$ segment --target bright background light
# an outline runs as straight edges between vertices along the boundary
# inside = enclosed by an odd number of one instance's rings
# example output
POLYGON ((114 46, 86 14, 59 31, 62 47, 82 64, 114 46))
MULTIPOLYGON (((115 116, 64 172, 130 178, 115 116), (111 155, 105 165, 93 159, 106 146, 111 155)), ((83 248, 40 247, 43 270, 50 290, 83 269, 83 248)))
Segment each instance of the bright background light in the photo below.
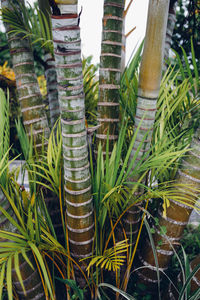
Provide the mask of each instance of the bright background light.
MULTIPOLYGON (((82 48, 82 52, 84 56, 92 55, 94 64, 99 62, 101 43, 102 20, 103 12, 103 0, 79 0, 79 12, 83 6, 83 11, 81 17, 81 22, 80 24, 81 28, 82 48)), ((147 13, 149 0, 134 0, 130 8, 126 18, 126 33, 136 26, 135 31, 128 37, 127 42, 126 57, 126 61, 128 61, 132 53, 135 48, 142 40, 145 34, 146 27, 147 13)), ((36 1, 32 0, 25 1, 32 4, 36 1)), ((130 0, 126 0, 127 5, 130 0)), ((1 23, 1 30, 3 30, 1 23)))
MULTIPOLYGON (((94 61, 98 63, 99 59, 101 46, 101 32, 102 28, 103 6, 103 0, 79 0, 79 9, 82 5, 83 9, 80 26, 81 26, 82 46, 82 51, 84 56, 93 55, 94 61)), ((128 14, 126 18, 126 33, 136 26, 135 31, 128 37, 127 42, 127 51, 126 60, 128 61, 137 43, 141 42, 145 34, 146 27, 147 13, 149 0, 134 0, 129 10, 128 14)), ((129 1, 127 0, 126 2, 128 5, 129 1)))

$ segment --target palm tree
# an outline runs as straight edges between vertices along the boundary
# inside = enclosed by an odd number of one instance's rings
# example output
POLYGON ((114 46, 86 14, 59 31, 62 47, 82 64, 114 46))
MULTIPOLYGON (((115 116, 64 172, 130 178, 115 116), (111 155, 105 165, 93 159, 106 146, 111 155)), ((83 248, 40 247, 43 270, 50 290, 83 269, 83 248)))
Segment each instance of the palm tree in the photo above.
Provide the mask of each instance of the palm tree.
MULTIPOLYGON (((9 163, 8 161, 9 155, 9 102, 6 98, 2 90, 0 88, 0 116, 1 122, 0 145, 0 229, 4 231, 4 233, 8 232, 14 235, 18 233, 17 229, 10 220, 11 218, 15 223, 17 218, 15 214, 14 207, 8 200, 9 195, 15 196, 15 193, 11 193, 12 189, 12 182, 8 167, 9 163), (8 213, 9 219, 7 216, 8 213)), ((33 255, 29 253, 28 255, 34 266, 33 269, 24 258, 21 254, 18 264, 26 293, 26 295, 24 295, 24 291, 19 278, 18 273, 14 267, 12 269, 12 277, 16 292, 20 297, 23 296, 25 297, 22 299, 28 299, 32 300, 37 299, 45 299, 45 296, 39 273, 35 263, 33 255)), ((5 243, 9 244, 9 234, 8 237, 0 238, 0 243, 5 243)), ((12 258, 10 257, 10 258, 12 262, 12 258)), ((14 198, 13 201, 14 204, 14 198)), ((4 270, 5 273, 5 267, 4 270)))
POLYGON ((182 293, 182 295, 186 292, 187 292, 187 296, 194 295, 199 297, 200 279, 200 255, 197 255, 191 262, 189 265, 190 272, 189 274, 184 274, 186 275, 184 279, 184 287, 183 284, 183 278, 182 273, 179 273, 177 278, 177 282, 170 282, 168 290, 165 294, 163 300, 171 299, 172 300, 178 299, 180 297, 180 293, 182 293), (181 291, 177 289, 177 285, 178 285, 182 288, 181 291), (193 272, 195 272, 195 274, 190 274, 193 272), (187 281, 188 279, 189 281, 187 286, 187 281), (189 276, 191 276, 190 281, 189 276))
POLYGON ((67 212, 67 225, 71 254, 75 259, 84 258, 90 256, 92 252, 92 246, 94 238, 94 220, 93 201, 91 191, 91 183, 88 156, 88 150, 85 123, 85 116, 83 84, 82 66, 81 57, 81 47, 79 21, 79 17, 77 13, 77 1, 67 1, 67 4, 63 4, 63 1, 57 1, 58 8, 60 15, 51 15, 52 24, 54 47, 54 51, 56 64, 57 76, 59 82, 58 89, 61 117, 63 148, 65 188, 67 212))
MULTIPOLYGON (((153 235, 153 239, 156 250, 157 259, 160 271, 166 270, 171 258, 174 253, 173 249, 177 247, 182 236, 184 228, 187 224, 195 203, 198 199, 200 192, 200 142, 199 137, 200 129, 198 129, 191 143, 191 149, 183 159, 180 168, 177 173, 174 185, 177 190, 178 191, 174 194, 178 201, 170 200, 164 214, 161 209, 158 213, 158 221, 156 226, 154 225, 155 232, 153 235), (162 228, 165 228, 164 233, 162 228)), ((154 289, 155 292, 158 282, 155 259, 152 247, 149 242, 146 242, 146 246, 140 254, 140 261, 144 266, 148 266, 147 270, 142 269, 137 272, 141 281, 145 283, 148 287, 154 289)))
POLYGON ((122 52, 122 44, 123 22, 124 4, 124 0, 115 0, 111 2, 106 0, 104 2, 103 29, 102 34, 101 55, 100 59, 99 82, 98 116, 99 126, 96 137, 97 139, 97 144, 101 142, 104 148, 104 153, 107 137, 109 141, 110 152, 111 151, 115 142, 117 141, 118 137, 119 111, 119 100, 120 96, 119 92, 121 72, 122 52))
MULTIPOLYGON (((45 68, 45 75, 47 83, 47 93, 49 109, 50 115, 51 127, 52 129, 60 114, 58 98, 57 81, 57 76, 55 66, 55 61, 53 51, 53 46, 51 50, 49 48, 51 47, 44 47, 45 56, 44 54, 45 68)), ((44 28, 46 32, 47 36, 49 36, 52 41, 51 21, 50 18, 50 12, 51 14, 49 2, 48 0, 39 0, 38 3, 40 11, 44 14, 45 18, 48 23, 48 26, 45 26, 45 21, 44 24, 44 28)))
MULTIPOLYGON (((43 102, 39 87, 35 73, 34 66, 34 61, 30 44, 29 39, 25 38, 21 35, 15 35, 11 30, 10 24, 4 21, 8 38, 8 42, 12 59, 13 67, 16 77, 16 81, 18 94, 25 127, 29 135, 33 135, 35 142, 36 148, 41 149, 43 143, 47 145, 47 141, 43 142, 43 136, 48 139, 49 135, 49 128, 45 111, 45 106, 43 102)), ((20 7, 24 7, 24 1, 2 0, 2 8, 6 10, 7 8, 11 9, 15 6, 20 12, 20 7)))
POLYGON ((165 46, 164 61, 166 61, 168 59, 169 55, 169 51, 171 46, 172 40, 173 31, 175 26, 176 20, 176 4, 177 0, 170 0, 169 12, 168 17, 167 28, 166 37, 165 46))
MULTIPOLYGON (((129 182, 137 182, 142 175, 139 173, 131 177, 131 173, 134 169, 138 161, 143 160, 143 156, 148 152, 150 148, 153 128, 155 119, 157 100, 160 88, 161 76, 163 63, 165 39, 167 24, 169 1, 160 0, 160 1, 150 0, 149 5, 146 35, 140 69, 139 80, 137 106, 135 118, 135 127, 134 131, 137 132, 137 137, 133 146, 129 160, 130 166, 134 157, 135 161, 129 176, 129 182), (142 147, 140 147, 142 141, 143 143, 142 147), (135 159, 136 154, 137 158, 135 159)), ((127 213, 124 219, 125 219, 124 227, 128 236, 132 235, 133 244, 138 231, 138 227, 140 220, 140 210, 135 204, 127 213), (131 226, 133 229, 129 230, 131 226)), ((137 199, 138 195, 142 193, 142 191, 137 190, 134 195, 133 203, 137 199)), ((130 189, 132 186, 130 183, 130 189)))

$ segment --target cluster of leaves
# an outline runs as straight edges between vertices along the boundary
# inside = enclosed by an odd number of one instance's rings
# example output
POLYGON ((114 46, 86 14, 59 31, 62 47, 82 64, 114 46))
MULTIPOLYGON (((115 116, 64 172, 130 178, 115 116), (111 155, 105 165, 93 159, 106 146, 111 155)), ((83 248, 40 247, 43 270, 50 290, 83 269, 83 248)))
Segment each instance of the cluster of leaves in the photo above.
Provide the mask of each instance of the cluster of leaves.
MULTIPOLYGON (((194 48, 198 50, 200 40, 199 36, 200 24, 200 4, 198 0, 179 0, 178 3, 176 11, 176 22, 174 32, 172 39, 172 48, 175 49, 182 57, 182 51, 180 46, 184 46, 184 48, 186 52, 188 57, 190 57, 190 62, 191 60, 191 54, 190 41, 192 37, 192 39, 194 43, 194 48)), ((198 52, 197 50, 196 57, 198 61, 198 69, 200 66, 199 59, 200 57, 198 52)))
POLYGON ((98 91, 98 81, 96 77, 97 75, 98 65, 91 64, 92 56, 89 57, 85 58, 84 57, 82 61, 83 71, 83 81, 85 97, 85 114, 88 125, 94 125, 96 122, 97 111, 98 91))

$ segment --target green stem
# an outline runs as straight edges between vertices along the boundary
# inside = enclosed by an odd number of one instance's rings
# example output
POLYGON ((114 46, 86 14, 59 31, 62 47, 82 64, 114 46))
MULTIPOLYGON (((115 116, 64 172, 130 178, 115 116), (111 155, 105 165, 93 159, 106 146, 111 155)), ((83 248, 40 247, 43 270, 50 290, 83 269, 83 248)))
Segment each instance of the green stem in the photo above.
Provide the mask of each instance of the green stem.
POLYGON ((112 150, 114 142, 116 142, 118 138, 119 109, 119 100, 120 96, 119 94, 121 70, 121 63, 122 59, 121 55, 122 49, 123 19, 124 5, 124 0, 116 0, 112 1, 104 0, 103 32, 102 38, 101 51, 100 63, 99 78, 99 90, 98 113, 98 119, 100 126, 97 132, 97 144, 101 142, 105 153, 105 149, 107 137, 107 133, 109 132, 109 141, 110 151, 112 150))
POLYGON ((92 246, 94 238, 94 222, 93 201, 91 191, 91 183, 89 167, 87 139, 85 124, 85 114, 81 54, 80 30, 78 23, 77 4, 67 4, 69 5, 58 4, 61 13, 60 17, 52 15, 52 20, 54 47, 57 75, 59 84, 58 89, 61 114, 62 133, 63 141, 64 171, 66 200, 67 212, 67 223, 71 255, 77 259, 84 258, 90 256, 92 252, 92 246))

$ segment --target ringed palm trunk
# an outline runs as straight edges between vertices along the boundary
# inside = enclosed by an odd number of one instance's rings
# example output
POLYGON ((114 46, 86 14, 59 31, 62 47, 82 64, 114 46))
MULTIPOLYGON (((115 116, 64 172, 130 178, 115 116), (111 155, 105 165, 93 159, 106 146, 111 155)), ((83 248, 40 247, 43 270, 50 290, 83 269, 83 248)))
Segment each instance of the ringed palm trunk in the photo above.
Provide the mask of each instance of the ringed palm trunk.
MULTIPOLYGON (((147 24, 146 34, 139 76, 138 96, 135 120, 135 131, 139 128, 135 142, 130 156, 129 163, 130 164, 141 142, 144 141, 142 146, 137 156, 136 161, 143 159, 144 154, 149 151, 151 143, 152 133, 155 117, 157 100, 159 93, 164 53, 164 48, 168 15, 169 1, 163 0, 150 0, 149 4, 147 24)), ((140 210, 136 203, 127 213, 124 219, 124 228, 128 237, 131 237, 133 244, 137 235, 140 219, 140 210)), ((129 177, 129 181, 137 182, 142 174, 138 174, 133 177, 129 177)), ((138 189, 133 196, 132 201, 135 201, 138 195, 143 192, 138 189)), ((134 164, 132 170, 133 171, 136 164, 134 164)), ((133 188, 131 184, 129 188, 133 188)))
POLYGON ((25 290, 26 290, 26 294, 24 294, 24 292, 15 269, 13 266, 12 273, 12 282, 15 288, 15 290, 20 299, 29 300, 44 300, 46 299, 42 283, 32 252, 28 252, 27 255, 34 268, 34 271, 31 267, 27 262, 21 254, 19 257, 19 267, 24 286, 25 290))
MULTIPOLYGON (((9 202, 8 201, 0 187, 0 206, 12 217, 14 217, 14 213, 9 202)), ((15 230, 13 226, 10 222, 4 215, 1 211, 0 213, 0 230, 5 230, 11 232, 13 232, 15 230)))
MULTIPOLYGON (((199 135, 193 138, 191 145, 192 150, 188 152, 183 160, 180 168, 177 173, 175 181, 175 186, 177 190, 177 197, 181 197, 184 199, 184 203, 176 202, 171 199, 170 204, 166 211, 166 217, 164 217, 161 210, 158 217, 159 221, 159 226, 154 226, 155 232, 153 235, 154 244, 155 244, 160 272, 166 270, 171 258, 174 253, 172 247, 176 248, 182 236, 184 229, 188 222, 192 209, 191 204, 194 205, 195 201, 197 201, 200 194, 200 142, 199 135), (165 236, 160 230, 160 226, 164 226, 167 230, 165 236)), ((146 246, 143 250, 140 256, 140 260, 143 265, 149 267, 144 269, 139 270, 138 273, 141 281, 145 283, 150 289, 155 288, 158 283, 154 258, 151 245, 146 241, 146 246)))
MULTIPOLYGON (((195 293, 200 287, 200 270, 198 270, 196 274, 193 276, 191 280, 190 293, 191 294, 195 293)), ((169 299, 174 300, 178 299, 179 295, 177 290, 174 287, 171 282, 170 282, 167 294, 166 292, 163 300, 167 300, 169 299)), ((200 263, 200 255, 198 255, 190 264, 190 272, 192 272, 196 266, 198 266, 200 263)), ((182 274, 180 273, 178 276, 177 280, 177 284, 175 284, 176 288, 178 283, 181 286, 183 286, 182 274)))
MULTIPOLYGON (((60 114, 58 97, 57 81, 57 77, 55 65, 55 61, 54 57, 50 51, 45 51, 44 60, 46 65, 45 70, 45 76, 47 83, 47 93, 49 109, 50 117, 51 127, 52 129, 60 114)), ((51 31, 51 21, 50 16, 51 12, 49 2, 48 0, 39 0, 38 2, 40 10, 43 12, 48 22, 48 26, 47 30, 51 31)))
POLYGON ((119 104, 120 94, 119 94, 121 70, 121 63, 122 59, 121 55, 122 49, 123 20, 124 4, 124 0, 115 0, 111 1, 107 0, 104 0, 104 7, 103 26, 101 50, 100 64, 99 77, 99 90, 98 113, 98 119, 100 127, 98 129, 96 137, 97 137, 97 144, 101 143, 105 152, 105 148, 107 137, 108 132, 109 134, 109 150, 112 151, 113 145, 117 141, 118 137, 119 109, 119 104))
MULTIPOLYGON (((79 17, 77 13, 77 1, 74 0, 68 1, 57 1, 60 11, 60 15, 52 15, 52 21, 54 48, 57 74, 59 84, 58 85, 59 100, 61 113, 61 118, 63 145, 64 171, 65 186, 67 214, 67 225, 71 255, 76 259, 88 257, 92 251, 92 246, 94 238, 94 222, 93 201, 91 191, 91 183, 89 167, 87 141, 85 122, 84 95, 83 88, 83 81, 81 55, 81 47, 79 21, 79 17), (65 2, 68 4, 63 4, 65 2)), ((79 281, 79 284, 84 284, 79 281)))
MULTIPOLYGON (((19 267, 24 286, 24 287, 26 291, 26 295, 24 294, 23 289, 19 280, 18 276, 14 267, 12 269, 12 281, 15 288, 15 290, 20 299, 33 300, 46 300, 45 295, 40 276, 33 257, 32 253, 29 253, 29 257, 34 267, 34 271, 30 266, 27 262, 26 262, 22 256, 20 256, 19 263, 19 267)), ((8 201, 1 189, 0 190, 0 205, 11 217, 15 219, 14 213, 9 202, 8 201)), ((0 230, 4 230, 10 232, 16 232, 16 229, 4 215, 1 211, 0 213, 0 230)), ((0 242, 8 242, 8 240, 3 239, 5 240, 0 239, 0 242)))
POLYGON ((164 61, 166 61, 168 59, 169 55, 169 51, 171 47, 172 39, 172 37, 176 21, 176 4, 177 0, 170 0, 169 12, 168 16, 167 27, 166 38, 165 42, 165 46, 164 61))
MULTIPOLYGON (((30 136, 31 130, 35 141, 36 148, 40 149, 43 141, 42 136, 44 135, 45 139, 49 137, 49 129, 45 109, 37 80, 35 73, 34 66, 34 61, 31 47, 28 38, 24 38, 20 35, 15 35, 14 33, 10 33, 11 28, 8 23, 4 22, 7 34, 9 47, 16 79, 17 89, 23 118, 23 122, 27 132, 30 136)), ((13 5, 14 6, 19 9, 21 8, 16 4, 24 5, 24 1, 5 0, 1 0, 2 8, 7 8, 12 9, 13 5)), ((47 144, 47 141, 43 143, 47 144)))

